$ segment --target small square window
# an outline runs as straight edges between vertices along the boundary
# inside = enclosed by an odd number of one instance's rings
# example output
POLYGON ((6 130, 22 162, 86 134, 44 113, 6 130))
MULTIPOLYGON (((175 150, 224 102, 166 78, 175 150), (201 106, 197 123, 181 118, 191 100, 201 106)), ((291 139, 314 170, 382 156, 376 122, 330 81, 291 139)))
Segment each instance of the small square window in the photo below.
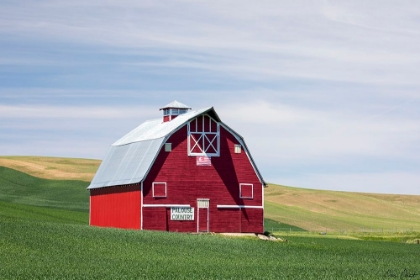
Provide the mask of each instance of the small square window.
POLYGON ((172 150, 172 144, 170 143, 165 143, 165 152, 171 152, 172 150))
POLYGON ((241 145, 237 144, 235 144, 234 148, 234 152, 238 154, 241 153, 241 145))
POLYGON ((163 197, 167 197, 167 184, 164 182, 154 182, 152 185, 153 198, 154 197, 158 198, 163 197))
POLYGON ((240 184, 240 198, 247 199, 253 199, 253 184, 249 184, 243 183, 244 184, 240 184))

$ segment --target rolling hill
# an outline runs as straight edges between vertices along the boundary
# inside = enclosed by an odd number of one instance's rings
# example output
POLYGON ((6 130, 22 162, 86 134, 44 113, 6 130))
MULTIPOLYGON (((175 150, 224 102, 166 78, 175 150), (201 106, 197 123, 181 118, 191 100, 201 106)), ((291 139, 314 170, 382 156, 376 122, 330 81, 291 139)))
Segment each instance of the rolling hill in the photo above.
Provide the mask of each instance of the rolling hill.
MULTIPOLYGON (((266 229, 271 231, 280 230, 337 231, 356 231, 360 229, 365 229, 391 231, 420 231, 420 196, 356 193, 303 189, 270 184, 265 190, 265 207, 266 229)), ((72 211, 88 213, 88 194, 86 188, 93 177, 100 163, 100 160, 45 157, 0 157, 0 165, 7 168, 0 168, 0 201, 5 208, 7 203, 15 203, 27 205, 27 207, 40 206, 58 208, 63 207, 72 211)))

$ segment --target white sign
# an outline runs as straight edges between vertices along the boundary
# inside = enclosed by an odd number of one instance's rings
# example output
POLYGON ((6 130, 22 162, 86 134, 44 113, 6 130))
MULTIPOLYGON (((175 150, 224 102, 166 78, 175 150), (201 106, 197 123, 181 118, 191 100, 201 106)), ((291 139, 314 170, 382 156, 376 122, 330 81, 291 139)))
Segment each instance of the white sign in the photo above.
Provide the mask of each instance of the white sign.
POLYGON ((190 207, 172 207, 171 210, 171 220, 188 221, 194 221, 194 208, 190 207))

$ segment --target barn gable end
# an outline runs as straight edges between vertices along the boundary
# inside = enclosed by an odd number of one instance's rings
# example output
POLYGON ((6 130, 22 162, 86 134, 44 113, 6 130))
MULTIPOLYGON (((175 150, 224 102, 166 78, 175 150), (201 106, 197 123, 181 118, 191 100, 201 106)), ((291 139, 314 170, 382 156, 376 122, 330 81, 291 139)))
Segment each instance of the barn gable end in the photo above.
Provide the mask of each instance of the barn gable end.
POLYGON ((180 114, 168 121, 160 119, 146 122, 113 144, 88 189, 91 189, 91 225, 122 227, 115 217, 111 223, 92 218, 107 212, 105 203, 112 195, 123 201, 128 199, 115 194, 125 192, 128 184, 138 184, 139 204, 133 206, 133 211, 138 213, 138 224, 128 228, 138 228, 148 230, 161 230, 185 232, 263 232, 263 191, 265 184, 256 166, 242 137, 222 122, 213 108, 209 108, 180 114), (103 189, 110 189, 100 203, 92 204, 95 194, 103 189))

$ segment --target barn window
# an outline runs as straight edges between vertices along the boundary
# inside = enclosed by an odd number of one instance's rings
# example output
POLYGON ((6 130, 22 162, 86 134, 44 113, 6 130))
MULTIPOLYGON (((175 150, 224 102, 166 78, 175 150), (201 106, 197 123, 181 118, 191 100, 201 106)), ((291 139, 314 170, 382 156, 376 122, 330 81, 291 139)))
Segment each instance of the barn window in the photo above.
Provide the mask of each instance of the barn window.
POLYGON ((202 115, 191 121, 188 125, 188 155, 193 156, 205 156, 209 157, 214 156, 220 156, 220 127, 219 123, 207 115, 202 115))
POLYGON ((240 186, 240 198, 247 199, 253 199, 253 184, 241 183, 240 186))
POLYGON ((154 197, 158 198, 163 197, 167 197, 167 183, 165 182, 154 182, 152 185, 153 198, 154 197))
POLYGON ((209 199, 199 199, 198 198, 197 203, 198 208, 209 208, 209 199))
POLYGON ((235 144, 234 149, 234 153, 239 154, 241 153, 241 145, 237 144, 235 144))
POLYGON ((166 108, 168 109, 163 109, 163 114, 164 116, 173 115, 177 115, 184 114, 188 112, 188 109, 176 108, 166 108))
POLYGON ((172 144, 170 143, 165 143, 165 152, 171 152, 172 150, 172 144))

